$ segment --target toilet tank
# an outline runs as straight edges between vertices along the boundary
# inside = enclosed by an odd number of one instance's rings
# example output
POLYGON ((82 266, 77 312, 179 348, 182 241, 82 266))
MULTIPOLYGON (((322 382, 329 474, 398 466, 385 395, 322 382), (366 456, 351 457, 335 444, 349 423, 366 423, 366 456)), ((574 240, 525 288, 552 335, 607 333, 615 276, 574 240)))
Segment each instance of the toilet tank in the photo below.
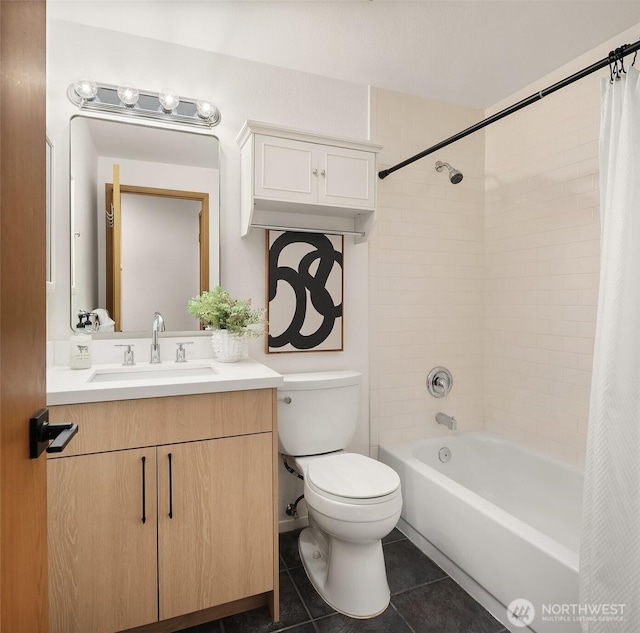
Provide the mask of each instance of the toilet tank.
POLYGON ((280 452, 291 456, 314 455, 343 449, 349 444, 355 432, 358 416, 360 386, 362 374, 351 370, 336 371, 292 374, 284 375, 284 384, 278 391, 278 431, 280 452))

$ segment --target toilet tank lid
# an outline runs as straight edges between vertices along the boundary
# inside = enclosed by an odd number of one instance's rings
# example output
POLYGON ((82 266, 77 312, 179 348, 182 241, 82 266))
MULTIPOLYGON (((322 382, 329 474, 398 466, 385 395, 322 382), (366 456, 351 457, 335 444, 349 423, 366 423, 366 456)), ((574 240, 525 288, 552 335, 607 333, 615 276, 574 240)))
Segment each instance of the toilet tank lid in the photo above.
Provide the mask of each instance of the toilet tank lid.
POLYGON ((284 383, 282 390, 309 390, 351 386, 361 384, 362 373, 352 370, 337 370, 335 371, 313 372, 306 373, 288 374, 283 375, 284 383))

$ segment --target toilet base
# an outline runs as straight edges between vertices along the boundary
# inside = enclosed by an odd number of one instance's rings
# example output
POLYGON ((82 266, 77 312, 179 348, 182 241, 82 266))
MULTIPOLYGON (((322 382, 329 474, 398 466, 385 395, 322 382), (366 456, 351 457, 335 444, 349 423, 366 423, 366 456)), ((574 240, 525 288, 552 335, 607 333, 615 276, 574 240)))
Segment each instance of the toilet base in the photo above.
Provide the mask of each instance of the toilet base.
POLYGON ((309 527, 302 531, 299 538, 299 552, 305 570, 309 579, 320 596, 336 611, 353 618, 364 619, 373 618, 386 610, 390 600, 390 592, 387 579, 381 540, 360 542, 345 542, 330 536, 323 532, 319 533, 320 527, 309 527))

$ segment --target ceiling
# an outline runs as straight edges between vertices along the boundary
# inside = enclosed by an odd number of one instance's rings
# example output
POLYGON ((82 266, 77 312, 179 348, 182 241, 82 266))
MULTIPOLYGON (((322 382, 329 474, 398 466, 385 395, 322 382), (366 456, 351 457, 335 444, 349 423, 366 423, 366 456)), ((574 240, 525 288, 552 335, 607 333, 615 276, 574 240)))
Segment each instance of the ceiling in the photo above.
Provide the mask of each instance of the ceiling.
POLYGON ((640 39, 640 0, 625 1, 609 0, 433 0, 415 1, 389 0, 281 1, 155 0, 48 0, 49 17, 116 30, 269 64, 428 97, 442 101, 480 107, 492 105, 625 30, 637 25, 640 39))

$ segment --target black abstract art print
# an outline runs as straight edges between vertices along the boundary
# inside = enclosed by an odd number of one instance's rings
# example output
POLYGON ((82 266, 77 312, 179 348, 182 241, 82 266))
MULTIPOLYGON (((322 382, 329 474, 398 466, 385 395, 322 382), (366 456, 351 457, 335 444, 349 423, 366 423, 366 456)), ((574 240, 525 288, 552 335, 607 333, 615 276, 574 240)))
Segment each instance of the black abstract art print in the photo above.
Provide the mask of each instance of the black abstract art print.
POLYGON ((268 320, 267 352, 339 351, 343 350, 343 260, 344 238, 338 235, 268 230, 267 234, 268 320))

